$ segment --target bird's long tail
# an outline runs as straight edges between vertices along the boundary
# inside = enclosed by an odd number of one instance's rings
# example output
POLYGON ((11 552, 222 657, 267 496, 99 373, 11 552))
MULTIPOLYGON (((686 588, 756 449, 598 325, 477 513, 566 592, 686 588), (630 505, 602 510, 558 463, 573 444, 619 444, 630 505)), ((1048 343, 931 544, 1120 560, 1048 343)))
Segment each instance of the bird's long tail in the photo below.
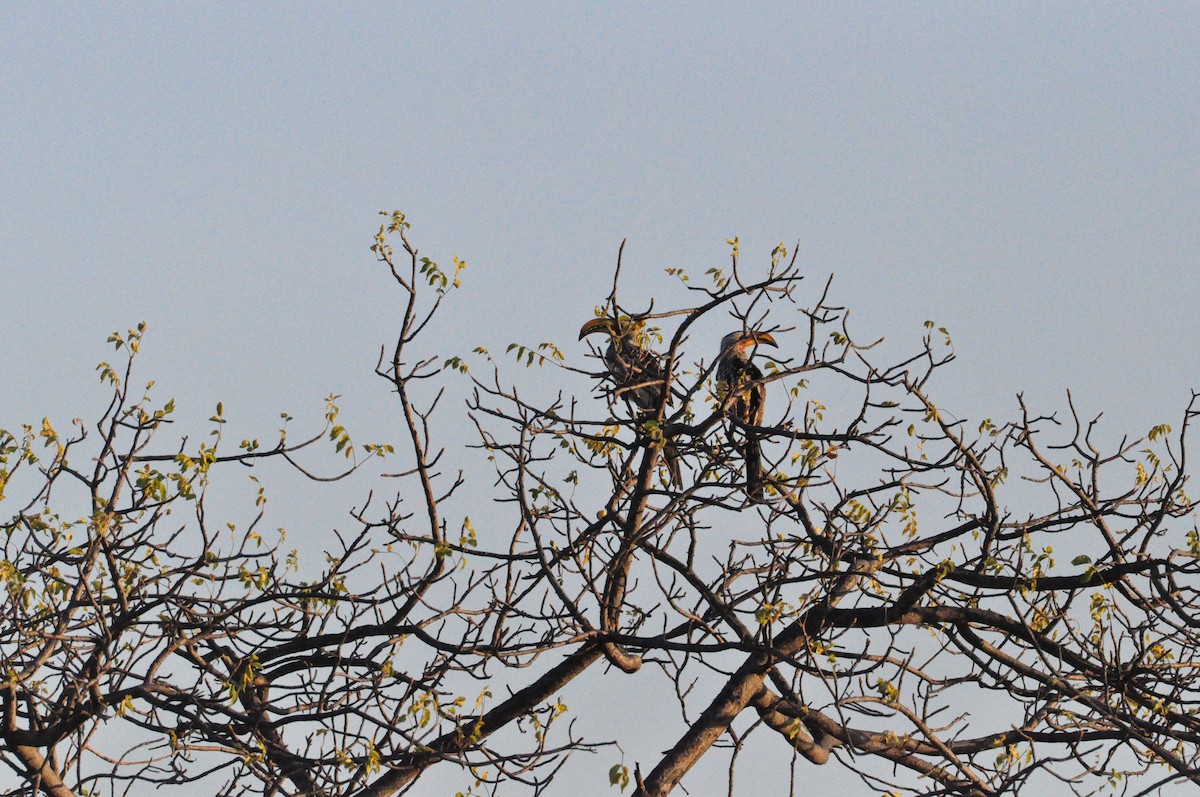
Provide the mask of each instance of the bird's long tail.
POLYGON ((742 450, 746 471, 746 489, 748 497, 753 501, 760 502, 764 499, 764 487, 762 477, 762 467, 761 446, 758 440, 748 439, 742 444, 742 450))

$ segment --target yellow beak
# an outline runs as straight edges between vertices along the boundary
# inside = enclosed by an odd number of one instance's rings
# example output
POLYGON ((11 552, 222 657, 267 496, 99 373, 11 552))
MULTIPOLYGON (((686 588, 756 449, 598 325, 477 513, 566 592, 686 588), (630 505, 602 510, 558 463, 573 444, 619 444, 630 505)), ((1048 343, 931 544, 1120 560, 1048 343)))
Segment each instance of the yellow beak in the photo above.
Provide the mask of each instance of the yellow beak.
POLYGON ((580 330, 578 339, 581 340, 585 337, 591 334, 602 331, 610 335, 612 334, 613 324, 612 318, 599 317, 590 320, 583 325, 580 330))
POLYGON ((762 345, 764 344, 777 347, 778 345, 774 338, 769 333, 763 332, 752 332, 747 336, 750 338, 757 344, 762 345))

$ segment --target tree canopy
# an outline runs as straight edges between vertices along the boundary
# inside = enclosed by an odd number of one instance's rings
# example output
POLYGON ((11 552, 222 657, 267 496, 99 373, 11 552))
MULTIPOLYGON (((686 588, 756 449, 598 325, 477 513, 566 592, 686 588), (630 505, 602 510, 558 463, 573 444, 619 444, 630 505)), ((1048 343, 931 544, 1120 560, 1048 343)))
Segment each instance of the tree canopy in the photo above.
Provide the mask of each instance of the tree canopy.
POLYGON ((994 796, 1062 789, 1136 795, 1200 778, 1200 538, 1186 488, 1187 437, 1198 410, 1194 393, 1178 418, 1110 445, 1071 402, 1051 413, 1016 400, 1012 419, 963 419, 938 401, 938 383, 955 357, 949 333, 930 322, 910 352, 885 358, 876 341, 858 341, 828 282, 804 273, 783 244, 759 262, 743 263, 738 243, 703 275, 667 269, 693 300, 676 306, 629 307, 620 297, 620 254, 609 295, 581 311, 581 343, 500 344, 466 353, 441 352, 428 332, 435 318, 451 313, 464 262, 444 266, 417 251, 403 213, 386 215, 371 250, 404 308, 374 371, 390 385, 398 422, 390 442, 360 443, 340 422, 336 396, 328 399, 323 427, 300 439, 284 427, 267 439, 226 440, 221 404, 200 440, 172 429, 173 400, 161 404, 134 367, 145 328, 111 336, 119 361, 97 369, 111 400, 99 418, 66 427, 50 420, 0 433, 4 604, 1 758, 15 775, 8 795, 137 794, 153 785, 223 794, 377 796, 402 793, 432 769, 468 773, 471 794, 556 793, 568 786, 553 779, 572 752, 606 748, 572 707, 579 676, 646 680, 679 703, 681 723, 641 715, 638 704, 620 706, 624 721, 663 728, 660 746, 614 752, 607 788, 643 796, 669 794, 703 756, 725 756, 731 794, 739 755, 751 744, 769 752, 783 785, 822 765, 855 772, 875 794, 994 796), (327 534, 325 551, 298 551, 265 527, 265 484, 250 523, 240 527, 208 509, 226 471, 260 474, 262 462, 279 462, 314 480, 364 477, 364 499, 347 509, 351 530, 327 534), (545 399, 523 385, 530 369, 553 372, 558 390, 545 399), (464 515, 457 500, 467 492, 489 506, 486 519, 464 515), (448 447, 446 429, 472 428, 474 445, 448 447), (346 463, 332 478, 311 462, 346 463), (389 472, 365 477, 364 465, 382 461, 389 472))

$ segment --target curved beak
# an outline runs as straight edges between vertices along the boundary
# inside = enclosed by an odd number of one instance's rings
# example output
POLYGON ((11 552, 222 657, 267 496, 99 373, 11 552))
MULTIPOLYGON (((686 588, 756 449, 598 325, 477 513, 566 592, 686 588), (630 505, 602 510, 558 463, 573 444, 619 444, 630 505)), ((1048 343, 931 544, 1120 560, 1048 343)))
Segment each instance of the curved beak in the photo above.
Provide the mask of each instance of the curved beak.
POLYGON ((580 330, 578 339, 580 340, 589 335, 602 331, 608 334, 612 335, 612 319, 604 317, 599 317, 590 320, 583 325, 580 330))
POLYGON ((778 345, 774 338, 769 333, 763 332, 752 332, 748 335, 757 345, 768 345, 778 347, 778 345))

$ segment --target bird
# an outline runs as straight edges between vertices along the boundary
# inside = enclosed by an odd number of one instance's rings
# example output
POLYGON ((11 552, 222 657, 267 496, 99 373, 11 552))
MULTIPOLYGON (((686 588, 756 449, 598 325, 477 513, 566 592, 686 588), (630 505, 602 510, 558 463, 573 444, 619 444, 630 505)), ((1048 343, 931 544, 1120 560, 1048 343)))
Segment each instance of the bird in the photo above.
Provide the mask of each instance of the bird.
MULTIPOLYGON (((661 359, 649 347, 644 320, 626 317, 617 318, 599 317, 588 321, 580 329, 579 340, 602 331, 609 336, 609 344, 602 357, 614 387, 613 395, 622 397, 640 418, 655 417, 664 401, 665 382, 661 359)), ((664 461, 674 484, 681 484, 678 452, 668 440, 663 446, 664 461)))
POLYGON ((609 337, 609 345, 602 356, 616 390, 614 394, 622 398, 642 415, 656 413, 661 402, 664 384, 661 363, 656 355, 648 348, 644 322, 635 319, 600 317, 589 320, 579 331, 579 340, 598 332, 605 332, 609 337))
MULTIPOLYGON (((764 374, 751 360, 758 345, 778 346, 775 340, 769 333, 743 330, 730 333, 722 339, 716 373, 718 384, 725 386, 725 405, 727 414, 743 426, 761 426, 765 413, 766 386, 760 382, 764 374)), ((748 431, 741 448, 746 471, 746 493, 751 500, 758 502, 763 500, 761 443, 748 431)))

